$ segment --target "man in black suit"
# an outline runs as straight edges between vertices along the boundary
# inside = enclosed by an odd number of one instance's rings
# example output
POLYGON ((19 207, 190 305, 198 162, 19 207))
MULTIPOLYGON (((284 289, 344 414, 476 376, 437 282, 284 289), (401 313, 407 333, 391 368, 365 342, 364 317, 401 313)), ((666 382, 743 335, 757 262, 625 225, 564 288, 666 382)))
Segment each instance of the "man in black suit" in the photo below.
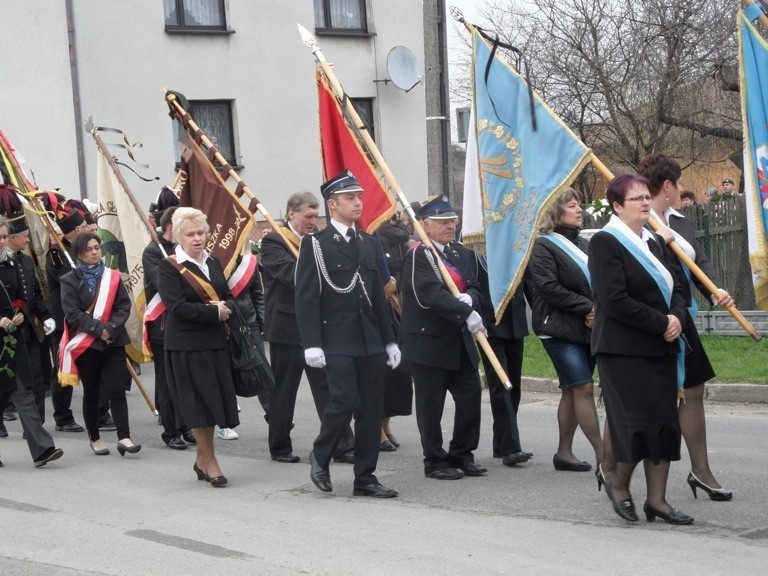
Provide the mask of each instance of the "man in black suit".
MULTIPOLYGON (((273 231, 262 239, 261 250, 261 262, 265 287, 265 340, 269 342, 270 362, 275 378, 275 387, 272 393, 269 420, 269 446, 272 459, 282 463, 295 463, 300 461, 300 457, 294 454, 290 436, 297 393, 303 371, 306 373, 318 415, 321 419, 330 396, 325 370, 310 367, 305 363, 304 354, 296 318, 295 299, 295 281, 296 259, 289 248, 288 242, 298 250, 302 238, 315 230, 319 205, 317 198, 309 192, 291 194, 287 202, 286 213, 287 225, 281 232, 273 231)), ((351 427, 347 426, 333 454, 334 461, 354 463, 354 437, 351 427)))
POLYGON ((472 334, 485 329, 479 312, 482 299, 481 287, 473 271, 475 260, 474 253, 454 241, 457 215, 445 196, 433 198, 418 210, 425 229, 436 250, 419 245, 405 256, 402 274, 403 314, 401 333, 404 355, 412 364, 416 403, 416 412, 424 456, 425 476, 433 479, 450 480, 486 474, 487 469, 474 463, 473 451, 478 447, 480 430, 481 390, 477 367, 479 358, 472 334), (454 430, 448 453, 443 448, 441 421, 447 391, 453 396, 455 407, 454 430), (461 293, 455 298, 443 282, 438 266, 438 258, 442 260, 461 293))
POLYGON ((311 480, 323 493, 332 491, 328 467, 339 439, 355 413, 355 434, 354 495, 386 498, 398 496, 397 491, 382 486, 374 475, 379 453, 383 399, 385 363, 394 369, 400 362, 400 352, 390 323, 375 239, 357 230, 355 224, 362 214, 362 188, 348 170, 325 182, 321 189, 330 213, 330 221, 325 230, 302 238, 296 270, 296 307, 298 324, 307 364, 315 368, 325 368, 331 397, 324 410, 320 431, 310 455, 311 480))

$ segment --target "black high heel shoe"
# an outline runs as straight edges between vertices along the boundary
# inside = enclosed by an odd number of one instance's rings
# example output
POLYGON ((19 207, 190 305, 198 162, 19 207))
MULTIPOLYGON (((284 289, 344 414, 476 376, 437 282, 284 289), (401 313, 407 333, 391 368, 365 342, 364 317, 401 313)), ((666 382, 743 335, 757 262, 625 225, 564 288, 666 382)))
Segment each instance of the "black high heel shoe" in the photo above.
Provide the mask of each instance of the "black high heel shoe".
POLYGON ((589 471, 593 468, 590 464, 584 461, 577 463, 570 462, 562 458, 555 454, 553 457, 553 466, 558 471, 567 471, 580 472, 589 471))
POLYGON ((696 489, 699 488, 706 492, 711 500, 716 501, 728 501, 732 499, 733 495, 732 491, 723 488, 715 489, 708 486, 702 482, 691 472, 690 472, 687 478, 687 482, 691 489, 695 498, 697 498, 697 494, 696 489))
POLYGON ((117 443, 117 450, 121 457, 123 457, 127 451, 130 454, 135 454, 141 450, 141 444, 134 444, 130 446, 125 445, 119 441, 117 443))
POLYGON ((623 519, 630 522, 638 522, 638 517, 636 513, 635 506, 631 496, 627 499, 619 502, 616 502, 613 495, 612 483, 610 477, 604 477, 603 481, 605 485, 607 494, 617 515, 623 519))
POLYGON ((605 483, 605 476, 604 476, 601 468, 601 464, 598 464, 596 468, 594 473, 596 477, 598 486, 598 491, 600 492, 603 484, 605 483))
POLYGON ((205 472, 195 463, 193 466, 193 471, 196 473, 198 480, 204 480, 210 483, 214 487, 222 487, 228 483, 228 481, 226 477, 222 475, 221 476, 211 477, 205 472))
POLYGON ((654 522, 656 517, 663 519, 667 523, 675 525, 688 525, 693 524, 694 518, 689 516, 670 506, 670 512, 663 512, 654 508, 646 501, 643 507, 647 522, 654 522))

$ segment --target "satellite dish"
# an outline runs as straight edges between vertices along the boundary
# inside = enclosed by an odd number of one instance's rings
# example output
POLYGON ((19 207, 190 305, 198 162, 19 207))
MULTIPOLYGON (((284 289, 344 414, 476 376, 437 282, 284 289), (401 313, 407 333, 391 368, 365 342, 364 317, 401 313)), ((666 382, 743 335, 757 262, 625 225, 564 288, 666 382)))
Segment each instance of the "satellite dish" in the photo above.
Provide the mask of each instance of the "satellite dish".
POLYGON ((399 88, 403 90, 407 93, 417 85, 423 82, 423 78, 418 72, 416 57, 411 50, 404 46, 395 46, 389 53, 387 59, 387 68, 392 82, 399 88))

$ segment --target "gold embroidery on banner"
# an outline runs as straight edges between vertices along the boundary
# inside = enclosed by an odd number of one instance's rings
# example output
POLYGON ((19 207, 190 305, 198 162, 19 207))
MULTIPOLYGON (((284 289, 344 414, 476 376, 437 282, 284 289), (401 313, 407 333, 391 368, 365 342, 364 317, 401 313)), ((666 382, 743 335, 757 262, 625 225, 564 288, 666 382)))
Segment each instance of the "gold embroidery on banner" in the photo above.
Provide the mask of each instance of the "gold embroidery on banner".
POLYGON ((480 158, 480 166, 483 207, 486 223, 498 223, 504 221, 510 214, 514 214, 515 223, 520 225, 531 224, 535 214, 530 201, 525 203, 521 201, 525 181, 522 175, 522 161, 519 151, 519 143, 502 125, 498 125, 487 119, 483 119, 478 122, 478 132, 484 132, 491 135, 502 143, 503 147, 502 152, 498 156, 486 158, 480 158), (492 198, 488 197, 487 189, 492 177, 502 178, 507 181, 502 187, 503 193, 492 198))

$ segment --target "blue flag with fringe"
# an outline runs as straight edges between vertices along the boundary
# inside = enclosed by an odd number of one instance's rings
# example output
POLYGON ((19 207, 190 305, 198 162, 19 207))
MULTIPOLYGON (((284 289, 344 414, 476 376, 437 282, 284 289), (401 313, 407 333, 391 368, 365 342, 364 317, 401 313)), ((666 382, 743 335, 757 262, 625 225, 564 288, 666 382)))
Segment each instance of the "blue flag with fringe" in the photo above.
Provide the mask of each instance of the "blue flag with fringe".
POLYGON ((506 306, 522 280, 527 262, 537 233, 540 216, 555 193, 570 185, 591 158, 591 152, 544 102, 534 94, 531 101, 527 83, 492 47, 475 29, 472 34, 473 54, 474 126, 474 135, 477 145, 477 176, 481 198, 477 202, 482 214, 485 237, 490 289, 496 320, 500 321, 506 306))
POLYGON ((768 44, 750 22, 761 16, 762 12, 756 3, 739 12, 738 22, 740 51, 739 64, 743 129, 744 133, 744 179, 747 204, 747 218, 749 255, 757 307, 768 311, 768 100, 768 44))

